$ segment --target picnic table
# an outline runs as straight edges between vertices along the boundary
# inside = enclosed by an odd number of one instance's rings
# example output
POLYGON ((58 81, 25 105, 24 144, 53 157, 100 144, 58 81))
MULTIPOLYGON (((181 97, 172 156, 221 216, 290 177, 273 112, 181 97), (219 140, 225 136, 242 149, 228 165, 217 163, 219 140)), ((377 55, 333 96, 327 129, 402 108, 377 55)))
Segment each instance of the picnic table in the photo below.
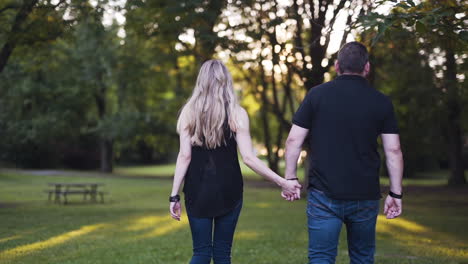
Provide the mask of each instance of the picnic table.
POLYGON ((64 199, 64 204, 68 204, 68 195, 73 194, 78 194, 83 195, 83 201, 87 200, 88 194, 90 198, 89 201, 97 204, 97 196, 99 195, 101 199, 101 203, 104 203, 104 196, 105 192, 98 191, 98 187, 105 185, 101 183, 48 183, 48 186, 54 187, 51 189, 45 191, 48 192, 48 201, 50 202, 54 196, 54 203, 61 203, 61 197, 65 198, 64 199))

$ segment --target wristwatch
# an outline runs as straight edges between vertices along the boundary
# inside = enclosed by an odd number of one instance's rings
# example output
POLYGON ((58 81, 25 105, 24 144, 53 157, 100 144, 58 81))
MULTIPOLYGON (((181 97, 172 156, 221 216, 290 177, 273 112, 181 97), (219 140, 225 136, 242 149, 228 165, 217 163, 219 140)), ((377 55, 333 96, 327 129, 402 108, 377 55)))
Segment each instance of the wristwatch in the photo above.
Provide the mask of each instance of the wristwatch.
POLYGON ((394 193, 391 191, 389 191, 389 196, 390 196, 397 199, 402 199, 403 195, 402 194, 398 194, 394 193))
POLYGON ((179 202, 180 200, 180 195, 176 194, 178 195, 172 196, 169 197, 169 202, 179 202))

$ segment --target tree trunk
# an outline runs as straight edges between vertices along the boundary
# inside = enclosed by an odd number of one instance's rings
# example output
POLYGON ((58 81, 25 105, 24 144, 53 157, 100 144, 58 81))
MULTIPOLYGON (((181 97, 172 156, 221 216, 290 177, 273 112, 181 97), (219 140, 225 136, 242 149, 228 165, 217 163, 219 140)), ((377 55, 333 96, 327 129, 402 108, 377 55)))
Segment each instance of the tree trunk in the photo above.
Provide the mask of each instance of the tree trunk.
POLYGON ((100 168, 101 172, 111 173, 113 170, 113 144, 112 140, 104 139, 106 138, 101 138, 100 143, 100 168))
MULTIPOLYGON (((100 147, 99 145, 100 153, 100 168, 101 172, 111 173, 113 170, 113 141, 101 133, 100 138, 100 147)), ((104 83, 102 80, 102 74, 98 74, 97 78, 100 80, 100 86, 99 91, 96 92, 95 97, 96 102, 97 106, 98 114, 99 119, 102 121, 106 115, 106 88, 104 83)))
POLYGON ((457 84, 455 55, 452 49, 448 48, 446 50, 446 60, 445 64, 446 68, 445 85, 447 96, 447 104, 448 118, 447 116, 448 123, 447 128, 450 174, 448 184, 452 186, 457 185, 462 185, 466 184, 466 181, 464 173, 463 154, 463 144, 461 122, 461 106, 457 84))
POLYGON ((218 33, 213 30, 224 8, 226 7, 227 1, 212 0, 207 3, 206 8, 205 6, 206 12, 200 14, 199 20, 199 24, 195 27, 195 31, 196 47, 195 46, 196 58, 197 64, 201 66, 206 60, 212 59, 216 47, 218 43, 217 36, 218 33))
POLYGON ((21 29, 22 25, 32 11, 34 6, 37 4, 38 0, 29 0, 24 2, 16 15, 12 26, 9 34, 6 41, 0 51, 0 73, 3 71, 18 41, 18 33, 23 31, 21 29))
POLYGON ((449 120, 448 130, 449 140, 449 154, 450 176, 448 182, 448 184, 452 186, 457 185, 462 185, 466 184, 466 179, 465 179, 463 159, 462 153, 462 149, 461 130, 460 125, 452 121, 454 120, 449 120))
MULTIPOLYGON (((276 172, 278 171, 278 167, 273 158, 274 154, 271 137, 270 130, 270 123, 268 117, 268 111, 265 106, 260 109, 260 114, 262 122, 262 126, 264 134, 264 140, 265 146, 267 150, 267 159, 268 165, 272 170, 276 172)), ((268 103, 267 94, 268 85, 265 79, 264 71, 263 67, 260 68, 261 74, 261 84, 262 88, 261 95, 262 104, 265 105, 268 103)))

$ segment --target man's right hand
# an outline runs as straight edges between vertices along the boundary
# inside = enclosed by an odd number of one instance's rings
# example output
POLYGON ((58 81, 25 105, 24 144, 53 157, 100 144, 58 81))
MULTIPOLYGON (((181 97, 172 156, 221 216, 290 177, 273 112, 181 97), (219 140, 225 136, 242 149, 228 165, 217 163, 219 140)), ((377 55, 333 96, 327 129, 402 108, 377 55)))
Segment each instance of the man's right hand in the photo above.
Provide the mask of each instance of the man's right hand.
POLYGON ((402 211, 402 200, 400 199, 394 198, 388 195, 385 201, 384 208, 384 215, 385 213, 387 219, 393 219, 401 215, 402 211))

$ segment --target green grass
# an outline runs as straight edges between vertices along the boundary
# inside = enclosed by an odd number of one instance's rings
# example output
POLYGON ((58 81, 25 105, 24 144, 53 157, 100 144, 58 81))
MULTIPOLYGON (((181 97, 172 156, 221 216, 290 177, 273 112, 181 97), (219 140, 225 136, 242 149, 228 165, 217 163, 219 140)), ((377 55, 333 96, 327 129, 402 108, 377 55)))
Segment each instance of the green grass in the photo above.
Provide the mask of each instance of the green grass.
POLYGON ((175 169, 175 163, 172 164, 156 165, 137 166, 119 167, 118 166, 115 170, 116 173, 131 176, 147 176, 168 177, 172 177, 174 173, 175 169))
MULTIPOLYGON (((170 180, 160 179, 111 178, 60 176, 37 176, 0 173, 0 264, 32 264, 121 264, 173 264, 188 263, 191 255, 191 238, 186 217, 180 223, 169 219, 167 197, 171 184, 170 180), (47 194, 43 192, 49 182, 102 182, 109 195, 105 204, 91 204, 73 203, 66 206, 47 203, 47 194)), ((408 189, 404 202, 404 213, 401 218, 389 221, 380 216, 378 226, 376 263, 423 264, 468 264, 468 188, 451 189, 431 186, 408 189)), ((233 247, 233 264, 290 264, 307 262, 307 243, 305 199, 292 203, 283 201, 276 189, 246 187, 244 198, 244 206, 239 222, 233 247)), ((340 242, 337 263, 348 263, 344 230, 340 242)), ((80 201, 81 197, 71 197, 76 201, 80 201)))
MULTIPOLYGON (((175 164, 154 165, 138 166, 117 167, 115 171, 116 173, 125 175, 130 176, 137 176, 156 177, 160 178, 161 177, 172 177, 174 173, 175 169, 175 164)), ((259 180, 264 178, 257 174, 244 164, 245 163, 240 162, 241 170, 243 175, 245 179, 259 180)), ((298 170, 298 177, 303 180, 304 171, 301 167, 298 170)), ((283 171, 284 167, 284 162, 280 162, 280 167, 283 171)))
MULTIPOLYGON (((134 176, 157 177, 159 178, 164 177, 172 177, 175 170, 175 164, 165 164, 163 165, 133 166, 121 167, 116 168, 116 173, 128 176, 134 176)), ((440 171, 416 173, 415 178, 404 179, 403 183, 405 186, 412 185, 418 185, 433 186, 446 185, 449 172, 446 170, 440 170, 440 171)), ((263 178, 257 174, 240 161, 240 163, 242 172, 245 179, 262 180, 263 178)), ((298 170, 298 178, 303 179, 304 177, 304 170, 301 166, 298 170)), ((389 185, 389 180, 385 177, 381 177, 381 183, 384 185, 389 185)), ((284 162, 280 162, 280 169, 284 171, 284 162)), ((465 174, 468 175, 468 170, 465 174)))

